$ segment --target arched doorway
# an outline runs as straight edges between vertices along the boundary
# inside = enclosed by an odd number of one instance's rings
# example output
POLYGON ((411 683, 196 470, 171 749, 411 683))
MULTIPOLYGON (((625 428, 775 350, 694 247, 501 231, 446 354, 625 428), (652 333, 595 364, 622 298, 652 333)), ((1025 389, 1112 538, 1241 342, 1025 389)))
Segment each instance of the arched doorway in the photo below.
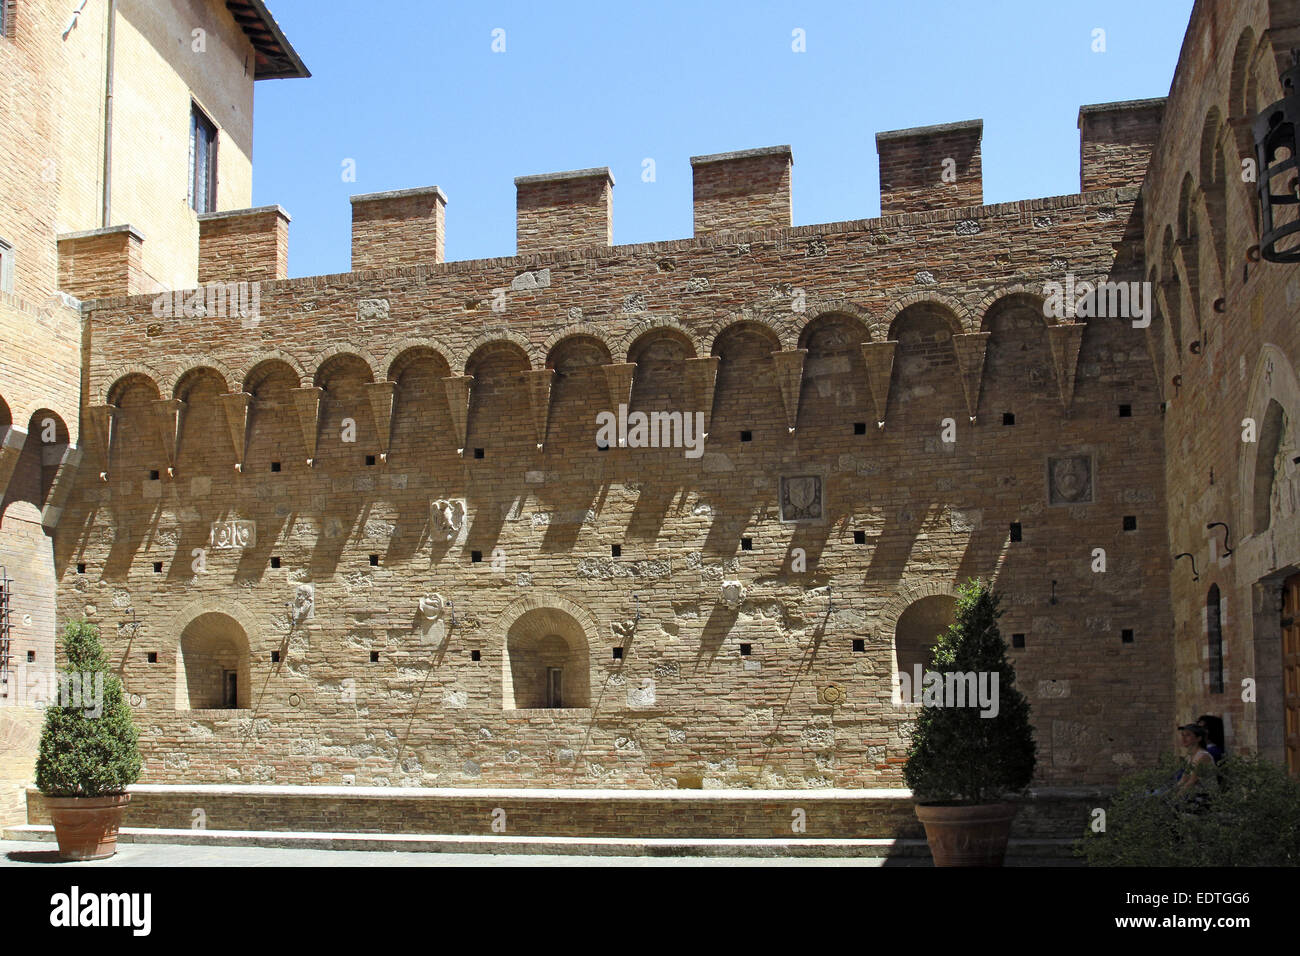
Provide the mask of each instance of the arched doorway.
POLYGON ((221 612, 214 611, 201 614, 186 625, 180 636, 177 658, 177 709, 240 709, 249 707, 250 692, 249 644, 246 632, 240 622, 221 612))
POLYGON ((504 708, 510 709, 585 708, 590 706, 590 681, 588 639, 584 628, 574 616, 559 608, 539 607, 526 611, 509 625, 506 635, 504 686, 504 708))

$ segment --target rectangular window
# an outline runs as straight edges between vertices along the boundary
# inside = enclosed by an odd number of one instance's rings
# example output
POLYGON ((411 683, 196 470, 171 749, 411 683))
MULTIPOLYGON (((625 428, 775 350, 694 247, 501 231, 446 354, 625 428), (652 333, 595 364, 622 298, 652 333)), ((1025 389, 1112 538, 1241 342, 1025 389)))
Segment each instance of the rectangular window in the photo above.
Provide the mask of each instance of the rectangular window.
MULTIPOLYGON (((0 238, 0 292, 13 294, 13 270, 14 254, 12 245, 0 238)), ((0 0, 0 9, 3 9, 3 0, 0 0)))
POLYGON ((189 201, 191 208, 200 213, 215 211, 216 201, 217 131, 215 126, 195 104, 191 116, 189 166, 190 170, 189 187, 189 201))
POLYGON ((15 34, 16 10, 15 11, 16 0, 0 0, 0 36, 9 38, 13 38, 15 34))
POLYGON ((562 687, 562 668, 556 667, 547 667, 546 707, 550 708, 563 708, 562 687))

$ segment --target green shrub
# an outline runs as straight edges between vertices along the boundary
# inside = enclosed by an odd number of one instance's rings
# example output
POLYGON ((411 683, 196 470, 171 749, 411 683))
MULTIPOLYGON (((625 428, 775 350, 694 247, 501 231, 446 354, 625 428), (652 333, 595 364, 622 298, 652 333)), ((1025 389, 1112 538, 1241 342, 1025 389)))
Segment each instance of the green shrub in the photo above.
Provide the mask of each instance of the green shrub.
POLYGON ((61 674, 59 695, 47 705, 36 767, 36 787, 48 796, 98 796, 121 793, 139 778, 141 767, 137 733, 119 678, 112 671, 99 640, 96 626, 83 620, 67 623, 63 641, 68 663, 61 674))
POLYGON ((1006 658, 1007 647, 998 630, 999 596, 988 584, 972 579, 959 588, 954 621, 933 648, 929 670, 944 673, 955 671, 998 674, 998 708, 996 716, 982 716, 979 707, 927 706, 920 712, 903 774, 918 801, 929 803, 976 804, 992 802, 1028 787, 1036 765, 1036 749, 1029 720, 1029 706, 1024 696, 1014 687, 1015 671, 1006 658))
POLYGON ((1185 761, 1177 755, 1169 755, 1157 766, 1124 777, 1106 812, 1105 830, 1099 834, 1089 829, 1075 850, 1093 866, 1300 866, 1300 781, 1290 778, 1281 766, 1250 756, 1229 756, 1217 767, 1218 790, 1210 789, 1202 806, 1174 787, 1174 776, 1185 761))

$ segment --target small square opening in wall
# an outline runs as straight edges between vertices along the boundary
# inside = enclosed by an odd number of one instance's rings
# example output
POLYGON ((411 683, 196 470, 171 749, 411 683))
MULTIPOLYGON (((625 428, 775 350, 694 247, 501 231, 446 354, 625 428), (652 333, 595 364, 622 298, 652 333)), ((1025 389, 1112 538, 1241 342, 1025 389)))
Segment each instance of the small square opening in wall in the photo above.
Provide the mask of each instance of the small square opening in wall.
POLYGON ((742 537, 741 542, 741 549, 745 551, 753 551, 753 541, 751 537, 742 537))
POLYGON ((376 463, 376 455, 370 454, 365 456, 365 466, 374 466, 376 463))
POLYGON ((379 566, 379 556, 376 554, 370 554, 368 557, 370 566, 375 567, 379 566))
POLYGON ((1005 426, 1015 426, 1015 413, 1004 412, 1002 416, 1002 424, 1005 426))
POLYGON ((1012 633, 1012 647, 1019 649, 1025 647, 1025 634, 1021 633, 1012 633))
POLYGON ((866 543, 866 533, 862 530, 855 530, 853 533, 854 544, 861 545, 866 543))
POLYGON ((281 566, 281 560, 278 556, 274 556, 270 558, 270 567, 273 569, 279 569, 281 566))
POLYGON ((612 659, 617 660, 623 660, 624 648, 620 646, 612 647, 612 659))
POLYGON ((485 450, 482 448, 474 448, 473 453, 474 459, 484 459, 485 455, 485 450))
POLYGON ((150 470, 149 475, 149 480, 154 481, 160 480, 160 472, 157 470, 150 470))
POLYGON ((1130 644, 1134 642, 1134 630, 1126 628, 1121 630, 1121 643, 1130 644))
POLYGON ((1020 522, 1012 522, 1010 525, 1010 542, 1018 542, 1022 541, 1022 527, 1020 522))
POLYGON ((865 639, 859 638, 852 640, 852 652, 859 653, 865 652, 865 639))
MULTIPOLYGON (((31 663, 35 662, 36 658, 36 652, 33 650, 27 650, 27 662, 31 663)), ((155 657, 157 655, 150 655, 155 657)))
POLYGON ((740 434, 740 442, 751 442, 753 437, 751 430, 742 430, 740 434))
POLYGON ((271 653, 271 663, 280 663, 280 652, 277 650, 273 650, 271 653))
POLYGON ((1137 520, 1136 516, 1124 516, 1122 526, 1124 531, 1132 531, 1137 530, 1137 520))
POLYGON ((471 563, 478 563, 482 562, 482 551, 475 550, 471 552, 471 563))
POLYGON ((86 574, 86 563, 78 563, 76 566, 76 572, 79 574, 86 574))
POLYGON ((616 558, 621 556, 621 545, 617 544, 611 544, 611 556, 616 558))
POLYGON ((369 659, 371 663, 375 663, 379 662, 379 652, 373 650, 369 652, 369 659))
POLYGON ((158 574, 162 573, 163 569, 163 562, 153 562, 153 569, 154 573, 158 574))
POLYGON ((481 650, 475 649, 470 651, 471 661, 476 662, 481 661, 481 650))
POLYGON ((1121 403, 1118 407, 1118 416, 1123 418, 1132 417, 1132 408, 1131 404, 1125 403, 1121 403))
POLYGON ((153 664, 157 663, 158 659, 157 652, 147 652, 147 662, 153 664))
POLYGON ((740 652, 741 656, 750 656, 752 652, 752 644, 746 643, 742 643, 740 646, 740 652))
POLYGON ((856 435, 865 435, 867 431, 865 422, 855 422, 853 426, 853 433, 856 435))
POLYGON ((274 473, 278 473, 282 471, 281 462, 277 461, 272 461, 270 464, 270 471, 274 473))

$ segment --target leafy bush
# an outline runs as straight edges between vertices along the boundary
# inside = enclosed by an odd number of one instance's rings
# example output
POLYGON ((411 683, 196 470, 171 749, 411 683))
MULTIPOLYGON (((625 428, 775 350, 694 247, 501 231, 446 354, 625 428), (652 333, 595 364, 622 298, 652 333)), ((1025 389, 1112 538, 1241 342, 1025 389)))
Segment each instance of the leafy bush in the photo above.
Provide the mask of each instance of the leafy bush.
POLYGON ((1176 755, 1169 755, 1158 766, 1125 776, 1107 810, 1105 832, 1093 833, 1090 828, 1075 850, 1093 866, 1300 866, 1300 781, 1290 778, 1281 766, 1250 756, 1226 756, 1217 768, 1218 790, 1209 789, 1205 799, 1194 799, 1174 786, 1174 776, 1185 761, 1176 755))
POLYGON ((954 623, 941 635, 932 652, 929 670, 944 673, 955 671, 998 674, 998 709, 995 717, 982 716, 979 707, 926 706, 918 717, 903 777, 918 800, 928 803, 977 804, 996 801, 1028 787, 1036 764, 1036 749, 1029 720, 1029 703, 1015 687, 1015 670, 1006 658, 1007 647, 998 630, 999 596, 988 584, 972 579, 959 588, 954 623))
POLYGON ((96 626, 83 620, 67 623, 63 641, 68 663, 61 675, 59 696, 47 705, 36 767, 36 786, 48 796, 99 796, 121 793, 140 776, 141 764, 136 727, 124 696, 121 681, 112 671, 99 640, 96 626))

